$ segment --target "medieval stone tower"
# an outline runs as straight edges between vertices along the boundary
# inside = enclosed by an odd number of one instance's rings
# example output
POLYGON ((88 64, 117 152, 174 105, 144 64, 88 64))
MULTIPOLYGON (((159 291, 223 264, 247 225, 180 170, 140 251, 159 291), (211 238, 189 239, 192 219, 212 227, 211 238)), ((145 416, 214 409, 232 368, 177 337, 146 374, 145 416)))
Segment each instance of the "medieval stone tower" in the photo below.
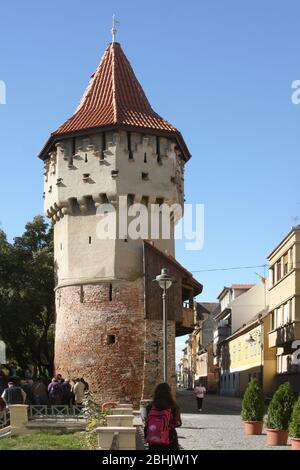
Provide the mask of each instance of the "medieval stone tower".
POLYGON ((119 196, 125 197, 129 208, 134 202, 148 207, 156 203, 183 204, 183 174, 184 164, 190 156, 181 134, 170 124, 153 111, 119 43, 112 42, 106 49, 98 67, 92 77, 74 114, 50 136, 39 157, 44 161, 45 193, 45 212, 54 224, 56 295, 55 369, 66 377, 84 377, 99 401, 130 398, 136 405, 142 397, 147 399, 162 376, 162 326, 160 289, 151 281, 163 266, 168 268, 177 281, 169 297, 169 360, 170 382, 175 384, 175 336, 189 331, 182 314, 182 300, 192 301, 193 296, 201 291, 201 285, 175 260, 173 235, 168 239, 157 238, 150 242, 130 238, 100 239, 97 235, 97 208, 104 203, 110 203, 119 212, 119 196))

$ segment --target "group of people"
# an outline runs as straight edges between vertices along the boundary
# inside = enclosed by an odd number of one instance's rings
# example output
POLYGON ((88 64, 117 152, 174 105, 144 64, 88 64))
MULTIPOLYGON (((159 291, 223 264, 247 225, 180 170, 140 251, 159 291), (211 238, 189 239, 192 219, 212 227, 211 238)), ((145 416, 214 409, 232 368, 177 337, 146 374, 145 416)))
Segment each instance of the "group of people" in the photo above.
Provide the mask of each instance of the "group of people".
MULTIPOLYGON (((78 378, 74 380, 64 379, 59 373, 49 382, 41 378, 33 379, 31 371, 27 371, 23 379, 19 379, 16 375, 7 377, 0 374, 0 410, 6 406, 14 404, 51 405, 81 405, 84 397, 84 393, 89 389, 88 383, 82 378, 78 378)), ((145 440, 149 445, 149 449, 179 450, 178 438, 176 428, 182 425, 180 409, 172 393, 170 386, 166 383, 161 383, 156 388, 154 393, 153 400, 148 406, 146 412, 145 429, 144 427, 145 440)), ((206 392, 205 388, 200 381, 195 387, 194 391, 196 398, 198 411, 202 411, 203 402, 206 392)))
POLYGON ((66 405, 70 406, 77 405, 82 405, 84 394, 89 388, 88 383, 82 378, 77 378, 72 380, 63 378, 61 374, 57 374, 51 381, 41 377, 34 379, 30 369, 22 374, 22 378, 15 374, 11 375, 0 374, 0 411, 7 406, 16 404, 39 405, 66 405))

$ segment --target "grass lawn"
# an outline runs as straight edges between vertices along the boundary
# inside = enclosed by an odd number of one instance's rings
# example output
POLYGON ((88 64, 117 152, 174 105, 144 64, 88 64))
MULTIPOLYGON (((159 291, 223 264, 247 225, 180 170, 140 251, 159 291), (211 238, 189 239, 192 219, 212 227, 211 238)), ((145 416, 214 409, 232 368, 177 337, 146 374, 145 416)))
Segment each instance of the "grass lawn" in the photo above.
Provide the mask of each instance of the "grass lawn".
POLYGON ((87 448, 84 431, 78 432, 70 432, 63 430, 56 430, 50 431, 44 430, 46 431, 33 431, 32 433, 23 435, 6 437, 0 439, 0 450, 87 450, 87 448))

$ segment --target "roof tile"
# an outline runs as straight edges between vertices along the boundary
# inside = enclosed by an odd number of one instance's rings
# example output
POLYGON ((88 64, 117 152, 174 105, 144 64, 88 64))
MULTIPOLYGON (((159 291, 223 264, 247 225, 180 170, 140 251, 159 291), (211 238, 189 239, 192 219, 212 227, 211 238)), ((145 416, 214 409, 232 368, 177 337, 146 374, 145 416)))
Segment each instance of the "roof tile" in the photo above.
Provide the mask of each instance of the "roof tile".
POLYGON ((92 75, 89 83, 74 114, 53 133, 40 154, 41 158, 50 141, 61 135, 91 129, 112 126, 126 126, 170 133, 176 138, 183 149, 186 159, 191 157, 181 135, 174 126, 157 114, 152 108, 141 86, 136 77, 132 68, 119 43, 112 43, 106 48, 96 72, 92 75))

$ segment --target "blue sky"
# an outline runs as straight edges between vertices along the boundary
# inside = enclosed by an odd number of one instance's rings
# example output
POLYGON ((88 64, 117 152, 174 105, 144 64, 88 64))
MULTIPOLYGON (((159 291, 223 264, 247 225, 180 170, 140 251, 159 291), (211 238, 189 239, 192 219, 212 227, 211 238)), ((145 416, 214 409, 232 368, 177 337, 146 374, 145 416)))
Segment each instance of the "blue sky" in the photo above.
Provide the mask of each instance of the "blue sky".
MULTIPOLYGON (((0 213, 1 225, 11 239, 22 232, 25 223, 42 210, 42 165, 36 156, 49 134, 72 113, 110 38, 111 18, 115 12, 120 22, 118 38, 155 110, 181 130, 193 156, 186 168, 186 202, 205 204, 205 242, 200 252, 186 252, 182 243, 177 243, 177 257, 191 271, 239 266, 260 265, 266 263, 266 256, 293 224, 292 218, 300 214, 299 173, 300 107, 291 103, 291 83, 300 78, 299 46, 300 40, 299 18, 300 6, 297 0, 286 2, 278 0, 188 0, 184 2, 131 0, 113 1, 88 0, 14 1, 2 0, 0 10, 0 79, 5 81, 7 88, 7 105, 0 105, 1 164, 0 213)), ((254 271, 263 273, 262 269, 251 269, 195 273, 204 286, 202 300, 213 300, 225 284, 258 281, 254 271)))

